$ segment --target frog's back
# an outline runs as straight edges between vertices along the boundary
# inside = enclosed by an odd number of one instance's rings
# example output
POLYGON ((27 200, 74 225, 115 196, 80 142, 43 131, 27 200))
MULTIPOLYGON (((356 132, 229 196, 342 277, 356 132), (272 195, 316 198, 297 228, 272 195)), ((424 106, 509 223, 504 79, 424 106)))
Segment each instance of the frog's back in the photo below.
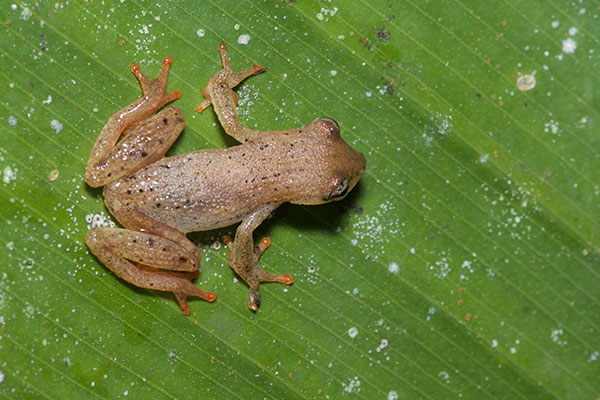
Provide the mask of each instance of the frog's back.
POLYGON ((224 149, 198 151, 173 157, 164 158, 138 171, 132 175, 105 187, 104 197, 109 209, 115 200, 127 209, 134 208, 156 220, 162 222, 183 232, 210 230, 230 225, 241 220, 251 211, 252 203, 243 199, 246 190, 239 185, 235 185, 224 169, 224 149))

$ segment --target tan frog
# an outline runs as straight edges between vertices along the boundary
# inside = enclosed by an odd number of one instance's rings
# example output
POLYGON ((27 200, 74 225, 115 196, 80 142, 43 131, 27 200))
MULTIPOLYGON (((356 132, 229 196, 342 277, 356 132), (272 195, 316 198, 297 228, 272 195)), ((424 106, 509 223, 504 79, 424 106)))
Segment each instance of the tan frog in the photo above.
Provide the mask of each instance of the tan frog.
POLYGON ((225 238, 231 252, 229 265, 249 286, 248 308, 256 310, 260 303, 259 284, 263 282, 278 282, 288 285, 294 281, 290 275, 278 275, 266 271, 258 265, 259 258, 270 243, 267 237, 254 249, 252 233, 283 202, 298 204, 319 204, 342 199, 355 185, 365 169, 365 157, 342 141, 337 122, 328 118, 320 118, 301 128, 279 131, 256 131, 240 124, 236 110, 237 98, 232 89, 246 78, 265 70, 257 65, 238 73, 233 72, 225 47, 221 42, 219 49, 224 68, 212 77, 203 92, 206 101, 197 107, 200 112, 211 104, 226 132, 243 144, 228 148, 196 151, 172 157, 163 156, 182 131, 185 123, 181 111, 173 107, 154 113, 167 103, 180 97, 180 92, 166 93, 167 76, 172 58, 164 58, 162 71, 156 81, 145 77, 134 62, 132 70, 142 85, 144 97, 114 114, 102 130, 92 150, 86 169, 86 182, 93 187, 104 186, 105 203, 110 211, 125 228, 94 228, 87 233, 86 242, 93 253, 118 276, 139 287, 174 292, 184 315, 191 313, 185 299, 191 295, 212 302, 216 297, 214 293, 202 291, 190 282, 199 275, 200 251, 186 236, 187 232, 212 230, 241 222, 236 231, 235 241, 225 238), (122 134, 127 135, 117 143, 122 134))

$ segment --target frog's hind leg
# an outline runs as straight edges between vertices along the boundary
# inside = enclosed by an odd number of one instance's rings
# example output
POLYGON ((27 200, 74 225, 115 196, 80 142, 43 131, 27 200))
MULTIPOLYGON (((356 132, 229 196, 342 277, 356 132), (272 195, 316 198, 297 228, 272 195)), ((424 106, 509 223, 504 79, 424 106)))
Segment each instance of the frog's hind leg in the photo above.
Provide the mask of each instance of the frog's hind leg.
POLYGON ((220 43, 219 48, 223 65, 223 69, 211 77, 207 86, 203 89, 202 93, 206 100, 202 103, 196 106, 196 111, 200 112, 207 108, 212 104, 215 112, 221 124, 226 132, 237 140, 244 143, 262 132, 249 128, 240 124, 237 111, 238 97, 232 89, 245 79, 250 76, 263 72, 265 68, 257 64, 241 72, 234 72, 224 43, 220 43))
POLYGON ((185 125, 185 120, 181 111, 175 107, 170 107, 144 120, 143 124, 137 126, 115 146, 105 153, 102 158, 96 165, 88 166, 86 173, 86 181, 93 187, 106 185, 114 181, 130 175, 144 167, 162 158, 179 136, 185 125))
POLYGON ((216 297, 215 293, 203 291, 190 282, 199 275, 198 265, 200 261, 200 251, 181 233, 175 235, 171 232, 166 232, 165 237, 150 233, 117 228, 95 228, 87 232, 86 242, 93 254, 116 275, 135 286, 155 290, 170 291, 174 293, 184 314, 189 315, 190 309, 186 301, 186 297, 199 297, 210 302, 214 301, 216 297), (136 262, 135 266, 131 261, 136 262))
POLYGON ((150 103, 154 109, 152 112, 170 102, 180 98, 181 97, 181 93, 178 89, 171 93, 166 93, 168 75, 172 61, 172 56, 168 56, 163 59, 161 72, 156 79, 149 78, 141 72, 141 70, 138 64, 134 62, 131 66, 131 70, 139 81, 146 99, 150 100, 150 103))
MULTIPOLYGON (((156 79, 147 78, 141 71, 138 65, 133 63, 131 69, 141 84, 144 96, 113 114, 102 129, 91 151, 86 168, 85 179, 88 184, 93 187, 103 186, 118 179, 118 176, 122 176, 136 172, 128 168, 123 169, 121 162, 130 158, 113 159, 115 148, 122 148, 128 144, 123 141, 117 143, 122 134, 149 132, 141 127, 150 122, 148 118, 167 103, 180 97, 181 93, 177 91, 167 94, 166 90, 168 74, 172 61, 172 57, 167 57, 163 60, 162 71, 156 79), (113 169, 122 169, 120 174, 115 173, 113 169)), ((134 167, 141 168, 137 162, 134 167)), ((176 132, 177 136, 181 131, 176 132)))

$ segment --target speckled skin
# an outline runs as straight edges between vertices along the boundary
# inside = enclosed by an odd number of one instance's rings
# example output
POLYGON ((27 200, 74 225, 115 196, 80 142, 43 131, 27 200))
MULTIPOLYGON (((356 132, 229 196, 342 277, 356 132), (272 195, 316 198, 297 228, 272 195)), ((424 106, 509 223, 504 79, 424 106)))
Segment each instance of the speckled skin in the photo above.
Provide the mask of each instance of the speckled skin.
MULTIPOLYGON (((235 241, 224 239, 231 249, 230 266, 250 285, 248 307, 255 311, 260 303, 258 287, 261 282, 270 280, 290 285, 294 280, 288 275, 278 275, 267 272, 258 265, 259 257, 269 245, 269 238, 263 239, 255 251, 252 236, 253 230, 282 203, 319 204, 343 198, 354 186, 365 169, 365 158, 342 141, 337 123, 329 118, 318 119, 304 127, 283 131, 256 131, 241 125, 237 117, 235 93, 231 89, 248 76, 261 72, 263 68, 256 65, 240 73, 233 73, 224 44, 219 47, 224 68, 212 77, 203 93, 207 99, 198 109, 203 110, 211 104, 226 132, 243 143, 230 148, 198 151, 167 158, 163 155, 183 129, 183 117, 177 108, 170 108, 146 119, 134 118, 126 124, 121 122, 130 109, 139 110, 144 106, 128 107, 113 115, 101 133, 92 152, 86 173, 86 181, 93 186, 104 186, 105 202, 110 211, 128 229, 106 228, 89 230, 86 240, 93 253, 120 277, 138 286, 174 292, 184 313, 189 314, 186 296, 198 296, 212 302, 216 295, 197 289, 190 281, 199 275, 200 252, 185 236, 187 232, 210 230, 242 222, 237 229, 235 241), (108 146, 103 143, 112 141, 118 129, 125 131, 129 128, 132 133, 116 145, 108 146), (137 261, 135 266, 126 260, 137 261)), ((179 97, 177 93, 165 96, 166 78, 170 59, 165 59, 163 71, 154 85, 160 89, 146 98, 156 97, 163 100, 153 99, 154 111, 167 102, 179 97)), ((141 80, 145 95, 148 82, 144 76, 141 80)))

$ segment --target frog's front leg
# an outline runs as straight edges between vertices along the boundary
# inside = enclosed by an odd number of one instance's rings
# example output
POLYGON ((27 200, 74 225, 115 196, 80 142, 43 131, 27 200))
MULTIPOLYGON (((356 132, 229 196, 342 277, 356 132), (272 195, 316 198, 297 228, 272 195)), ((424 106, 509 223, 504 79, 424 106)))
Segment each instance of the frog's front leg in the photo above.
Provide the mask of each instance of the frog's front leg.
POLYGON ((169 102, 180 98, 181 94, 178 90, 167 95, 166 90, 168 73, 172 61, 172 57, 166 57, 163 61, 162 71, 157 79, 151 79, 143 75, 138 65, 133 63, 131 69, 141 84, 144 96, 111 116, 101 131, 92 149, 86 168, 85 180, 92 187, 102 186, 128 175, 157 160, 163 156, 180 134, 185 124, 184 116, 177 108, 170 108, 152 116, 159 109, 169 102), (118 139, 123 133, 128 136, 117 144, 118 139))
POLYGON ((203 90, 203 94, 206 100, 196 107, 196 111, 200 112, 207 108, 212 104, 215 112, 221 124, 226 132, 240 142, 245 142, 259 135, 261 131, 252 129, 242 125, 239 121, 236 107, 238 102, 237 96, 232 89, 242 81, 248 77, 259 73, 265 70, 262 66, 255 64, 248 69, 237 73, 233 71, 225 44, 222 41, 219 45, 219 51, 222 59, 223 69, 216 74, 212 76, 208 84, 203 90))
MULTIPOLYGON (((143 288, 174 292, 183 314, 190 315, 190 309, 185 299, 190 296, 199 297, 210 302, 214 301, 216 297, 215 293, 202 291, 190 282, 199 275, 198 265, 201 257, 199 250, 180 232, 155 220, 151 229, 144 229, 144 232, 134 230, 115 228, 97 228, 89 230, 86 236, 86 243, 96 257, 115 274, 129 283, 143 288)), ((140 213, 135 210, 131 212, 134 221, 139 218, 140 213)))
POLYGON ((253 241, 253 231, 276 209, 278 205, 269 205, 256 211, 245 219, 238 227, 236 232, 235 241, 232 242, 228 236, 225 237, 225 243, 229 246, 230 252, 229 266, 249 285, 249 296, 248 305, 251 310, 256 311, 260 303, 261 298, 258 289, 261 282, 277 282, 288 285, 294 282, 292 276, 288 274, 282 275, 274 274, 266 271, 258 265, 258 260, 270 243, 268 238, 263 239, 255 251, 253 241))

